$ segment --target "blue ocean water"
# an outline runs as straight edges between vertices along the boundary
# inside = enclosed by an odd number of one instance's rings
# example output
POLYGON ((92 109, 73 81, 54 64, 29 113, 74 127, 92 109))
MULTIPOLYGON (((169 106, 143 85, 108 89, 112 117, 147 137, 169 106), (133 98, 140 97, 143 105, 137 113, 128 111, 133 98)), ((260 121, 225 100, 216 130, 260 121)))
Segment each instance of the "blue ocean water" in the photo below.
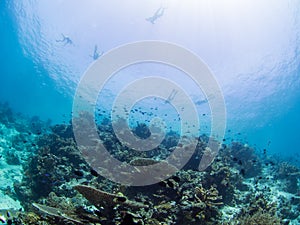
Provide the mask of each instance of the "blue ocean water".
MULTIPOLYGON (((0 98, 2 102, 7 101, 14 110, 31 116, 37 115, 42 118, 60 122, 70 119, 72 100, 77 83, 93 60, 92 56, 96 44, 100 53, 128 42, 153 39, 171 42, 182 46, 194 52, 210 67, 221 87, 225 98, 227 114, 227 129, 226 138, 240 140, 256 146, 261 152, 265 147, 271 153, 288 156, 298 155, 298 131, 300 127, 299 114, 300 106, 299 25, 299 7, 296 1, 280 1, 275 4, 259 3, 230 3, 218 6, 216 2, 209 2, 198 3, 193 1, 188 4, 153 1, 142 7, 137 2, 123 3, 117 7, 110 3, 105 4, 89 1, 82 7, 71 1, 46 1, 42 3, 35 1, 1 1, 1 81, 0 98), (146 22, 145 17, 152 15, 158 7, 165 7, 165 14, 153 24, 146 22), (61 43, 62 35, 68 35, 72 40, 72 44, 61 43)), ((129 74, 119 76, 107 86, 110 91, 105 98, 113 98, 120 87, 143 74, 165 73, 166 78, 173 70, 142 67, 122 72, 129 74)), ((186 84, 195 102, 203 100, 203 95, 190 83, 186 84)), ((175 77, 179 82, 187 79, 178 73, 175 77)))
POLYGON ((19 41, 18 26, 16 22, 16 18, 12 9, 14 8, 14 3, 6 1, 2 1, 1 4, 1 52, 1 101, 10 103, 8 104, 17 111, 31 116, 35 114, 40 116, 45 119, 51 114, 53 115, 49 117, 59 117, 64 111, 66 103, 66 98, 63 94, 59 93, 55 90, 55 85, 54 81, 50 79, 48 73, 43 65, 39 65, 31 58, 25 54, 24 49, 19 41), (62 111, 59 112, 54 112, 53 107, 54 105, 62 111))

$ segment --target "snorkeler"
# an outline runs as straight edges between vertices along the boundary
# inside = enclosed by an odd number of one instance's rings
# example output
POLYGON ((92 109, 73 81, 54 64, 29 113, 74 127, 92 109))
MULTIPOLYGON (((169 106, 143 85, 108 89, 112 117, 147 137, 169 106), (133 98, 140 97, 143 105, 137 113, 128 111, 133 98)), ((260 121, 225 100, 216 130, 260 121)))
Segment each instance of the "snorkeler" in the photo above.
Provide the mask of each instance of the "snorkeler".
POLYGON ((65 44, 63 45, 72 44, 73 44, 73 41, 67 36, 66 36, 62 33, 61 32, 62 38, 61 40, 56 40, 56 42, 61 42, 65 44))
POLYGON ((206 99, 202 99, 204 100, 199 100, 196 102, 194 103, 197 105, 201 105, 208 102, 208 100, 206 99))
POLYGON ((165 101, 165 103, 171 103, 171 102, 175 97, 178 92, 177 90, 173 89, 169 96, 168 97, 165 101))
POLYGON ((95 60, 96 60, 101 56, 102 56, 104 52, 103 51, 100 53, 99 54, 97 45, 95 45, 93 55, 89 55, 95 60))
POLYGON ((148 21, 152 23, 153 24, 154 24, 156 20, 162 16, 163 16, 165 8, 161 7, 154 13, 154 15, 148 18, 146 18, 146 21, 148 21))
POLYGON ((207 96, 207 98, 199 100, 196 102, 194 103, 197 105, 201 105, 205 103, 207 103, 211 100, 215 98, 215 96, 214 95, 211 95, 207 96))

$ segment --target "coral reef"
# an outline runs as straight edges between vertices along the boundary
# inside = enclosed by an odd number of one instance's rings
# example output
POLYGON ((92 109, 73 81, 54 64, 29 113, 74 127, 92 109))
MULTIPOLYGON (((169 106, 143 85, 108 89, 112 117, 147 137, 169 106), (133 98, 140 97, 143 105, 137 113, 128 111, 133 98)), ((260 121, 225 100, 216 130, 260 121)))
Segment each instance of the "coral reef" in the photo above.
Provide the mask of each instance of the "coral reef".
POLYGON ((233 142, 230 148, 231 149, 227 149, 226 154, 230 155, 232 158, 230 165, 235 167, 238 168, 242 175, 246 178, 257 176, 261 173, 262 167, 261 163, 258 157, 255 153, 254 149, 245 144, 234 142, 233 142))
POLYGON ((244 225, 280 225, 281 223, 279 219, 275 216, 267 213, 264 213, 260 211, 258 212, 257 212, 253 215, 246 215, 245 217, 241 218, 240 219, 239 224, 244 225))
POLYGON ((12 111, 7 102, 3 103, 0 103, 0 123, 3 124, 8 127, 12 126, 15 121, 15 118, 12 111))
POLYGON ((68 196, 71 194, 66 187, 64 188, 56 188, 59 186, 74 179, 78 178, 74 171, 77 169, 84 169, 88 172, 89 167, 82 157, 76 145, 75 141, 71 138, 64 138, 54 134, 48 134, 50 135, 45 135, 38 138, 37 144, 39 148, 36 156, 30 159, 27 165, 24 166, 25 175, 22 182, 14 184, 14 188, 18 198, 30 205, 30 203, 42 197, 46 197, 51 191, 55 190, 59 193, 68 196))
POLYGON ((77 185, 73 188, 79 192, 88 200, 94 205, 98 207, 100 206, 105 207, 113 207, 118 204, 124 205, 130 208, 148 208, 148 206, 144 204, 134 201, 129 200, 123 195, 121 193, 118 195, 113 194, 103 191, 84 185, 77 185))
POLYGON ((136 127, 134 129, 133 133, 139 137, 143 139, 146 139, 151 136, 151 133, 149 127, 144 123, 138 123, 136 127))
MULTIPOLYGON (((127 224, 129 219, 134 224, 145 224, 176 223, 180 224, 187 220, 189 224, 213 224, 212 218, 217 218, 216 216, 218 213, 217 207, 223 204, 217 190, 212 187, 207 190, 202 187, 196 187, 193 191, 177 186, 175 190, 182 192, 182 194, 178 193, 177 201, 171 200, 171 196, 165 196, 162 192, 157 189, 158 192, 152 193, 156 201, 152 202, 149 201, 150 196, 146 196, 144 192, 138 199, 140 201, 130 200, 123 193, 113 194, 85 185, 77 185, 73 187, 82 194, 92 205, 96 206, 97 210, 92 212, 83 211, 80 212, 74 208, 73 210, 69 210, 33 203, 33 206, 37 208, 42 212, 55 219, 72 221, 77 224, 83 224, 88 217, 87 215, 89 212, 89 218, 93 218, 93 220, 98 220, 94 216, 95 213, 98 217, 98 219, 103 224, 127 224), (87 216, 82 216, 83 212, 87 216), (167 215, 173 215, 171 217, 167 215)), ((166 192, 167 195, 171 194, 166 192)))
POLYGON ((238 224, 245 225, 243 224, 250 225, 280 225, 282 221, 277 217, 276 212, 276 204, 274 203, 269 203, 262 194, 257 194, 251 201, 247 208, 243 209, 241 212, 239 216, 238 224))
POLYGON ((290 164, 286 162, 281 162, 277 168, 275 178, 283 181, 285 191, 295 194, 300 194, 300 189, 298 183, 299 178, 300 180, 300 169, 295 166, 290 164))
MULTIPOLYGON (((299 168, 287 162, 277 161, 259 157, 254 149, 244 144, 235 142, 229 145, 223 144, 218 154, 210 166, 202 172, 198 170, 199 163, 203 155, 215 156, 207 146, 208 138, 204 135, 199 137, 196 148, 191 158, 185 166, 167 179, 152 185, 137 187, 117 184, 103 177, 86 163, 76 144, 71 123, 54 125, 49 130, 49 122, 42 122, 37 116, 26 120, 12 115, 7 105, 1 105, 3 117, 0 121, 0 131, 3 136, 10 137, 0 143, 1 162, 1 168, 0 172, 2 177, 9 177, 9 173, 13 174, 15 178, 8 178, 15 184, 0 188, 1 192, 20 202, 25 210, 15 210, 7 209, 4 213, 0 212, 4 219, 15 225, 21 224, 25 225, 78 224, 117 224, 121 225, 142 224, 156 225, 163 224, 230 224, 234 225, 271 224, 288 224, 292 225, 300 223, 300 201, 299 168), (15 168, 23 169, 19 180, 11 171, 15 168)), ((111 121, 103 118, 102 123, 97 125, 99 136, 104 145, 113 156, 132 165, 139 166, 153 165, 159 161, 166 167, 176 168, 176 164, 180 158, 185 156, 185 150, 189 150, 191 146, 189 137, 183 137, 179 145, 180 136, 175 132, 169 132, 159 146, 152 150, 143 152, 136 151, 127 147, 119 141, 114 133, 111 121), (173 158, 174 165, 169 165, 166 159, 173 152, 177 145, 182 151, 173 158)), ((147 138, 150 131, 146 124, 139 123, 133 130, 136 136, 147 138)), ((90 124, 89 115, 84 115, 80 124, 89 129, 90 124)), ((113 121, 123 132, 127 132, 122 128, 124 121, 113 121)))

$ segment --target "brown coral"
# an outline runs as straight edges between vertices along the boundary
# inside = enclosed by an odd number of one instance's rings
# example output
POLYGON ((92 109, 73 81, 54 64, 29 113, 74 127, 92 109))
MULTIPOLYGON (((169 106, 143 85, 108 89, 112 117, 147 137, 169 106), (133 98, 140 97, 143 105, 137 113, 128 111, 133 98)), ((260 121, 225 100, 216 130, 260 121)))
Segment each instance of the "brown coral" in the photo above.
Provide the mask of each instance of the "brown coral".
POLYGON ((201 186, 195 188, 195 197, 197 200, 197 201, 205 203, 208 207, 216 206, 224 204, 219 200, 222 200, 222 196, 219 196, 218 190, 216 188, 212 187, 209 189, 205 189, 201 186))

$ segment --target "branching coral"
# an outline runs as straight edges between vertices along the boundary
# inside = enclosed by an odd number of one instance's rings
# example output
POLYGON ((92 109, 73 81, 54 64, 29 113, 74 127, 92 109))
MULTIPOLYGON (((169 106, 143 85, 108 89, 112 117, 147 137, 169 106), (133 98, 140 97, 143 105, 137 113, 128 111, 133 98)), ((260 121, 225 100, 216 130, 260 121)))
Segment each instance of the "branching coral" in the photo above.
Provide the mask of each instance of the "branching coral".
POLYGON ((247 208, 245 208, 241 211, 239 216, 234 224, 243 225, 279 225, 281 224, 281 220, 277 217, 276 212, 276 205, 275 203, 271 203, 266 199, 262 193, 260 193, 252 198, 247 208))
POLYGON ((207 224, 214 223, 214 220, 218 218, 219 214, 218 207, 223 204, 222 200, 222 196, 220 196, 216 188, 211 186, 208 190, 200 185, 197 186, 192 189, 193 185, 187 189, 188 185, 185 189, 184 187, 181 199, 179 203, 179 206, 182 212, 177 214, 181 216, 177 223, 200 224, 207 224))
POLYGON ((238 224, 243 225, 279 225, 281 224, 279 218, 269 213, 264 213, 261 211, 259 211, 252 215, 247 215, 244 217, 240 219, 238 224))

